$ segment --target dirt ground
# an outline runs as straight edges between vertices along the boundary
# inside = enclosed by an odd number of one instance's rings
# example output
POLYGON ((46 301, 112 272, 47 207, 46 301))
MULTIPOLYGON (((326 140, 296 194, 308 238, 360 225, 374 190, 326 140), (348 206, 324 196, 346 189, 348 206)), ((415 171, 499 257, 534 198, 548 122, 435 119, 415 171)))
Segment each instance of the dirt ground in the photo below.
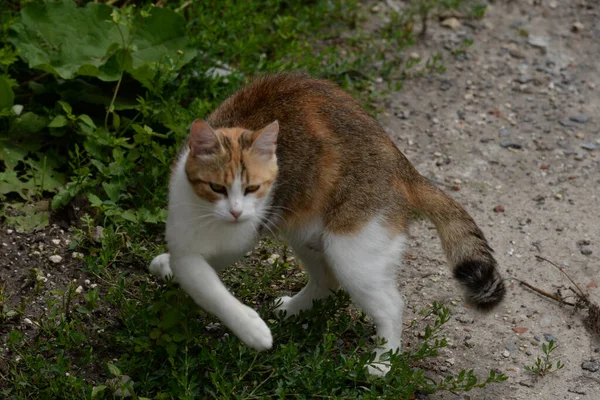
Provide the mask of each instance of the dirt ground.
MULTIPOLYGON (((482 22, 463 21, 456 31, 432 24, 424 46, 410 49, 423 58, 444 47, 456 47, 466 38, 474 41, 467 54, 444 58, 446 73, 421 79, 409 80, 403 89, 392 97, 380 119, 400 148, 422 173, 438 182, 464 206, 479 224, 493 247, 509 288, 506 301, 491 315, 481 315, 462 306, 456 283, 451 277, 434 231, 428 223, 414 224, 401 287, 408 303, 417 309, 427 302, 438 300, 455 301, 454 315, 446 330, 452 344, 437 367, 440 372, 472 368, 482 375, 494 368, 508 375, 509 381, 461 395, 465 399, 600 399, 600 361, 600 335, 592 335, 584 325, 585 312, 576 313, 519 285, 518 278, 552 294, 558 290, 567 295, 572 285, 557 269, 535 258, 537 254, 559 264, 595 303, 600 303, 600 157, 600 19, 600 3, 591 0, 555 1, 495 1, 482 22), (541 344, 552 338, 560 345, 554 355, 565 364, 564 369, 538 378, 524 370, 541 354, 541 344)), ((432 399, 457 399, 456 394, 431 395, 432 399)), ((404 342, 412 341, 414 332, 405 331, 404 342)), ((412 316, 408 310, 405 323, 412 316)))
MULTIPOLYGON (((585 310, 576 313, 519 285, 518 278, 550 293, 560 292, 567 295, 572 284, 556 268, 535 258, 536 254, 558 263, 595 303, 600 303, 600 154, 600 4, 594 0, 521 0, 493 2, 482 22, 462 20, 455 30, 431 23, 425 42, 409 50, 424 59, 441 49, 458 48, 465 39, 475 41, 465 54, 444 56, 446 73, 408 80, 404 88, 386 100, 379 119, 402 150, 421 173, 433 179, 464 205, 481 227, 493 247, 509 288, 505 302, 492 314, 482 315, 461 305, 461 294, 448 268, 433 226, 425 222, 414 224, 400 284, 407 301, 406 324, 415 316, 412 312, 435 300, 453 303, 453 316, 445 331, 451 344, 431 368, 441 374, 473 368, 482 376, 493 368, 509 375, 509 381, 460 395, 445 393, 433 395, 429 399, 600 399, 600 360, 600 335, 594 336, 584 325, 585 310), (560 345, 553 355, 565 364, 564 369, 539 378, 523 369, 541 355, 541 345, 552 338, 560 345)), ((0 257, 0 284, 29 282, 33 293, 36 276, 27 277, 29 268, 43 267, 60 280, 50 279, 52 285, 64 286, 75 278, 82 285, 95 286, 80 270, 81 261, 69 249, 69 235, 56 226, 36 235, 21 235, 2 227, 0 234, 0 246, 7 257, 0 257), (59 255, 64 261, 53 272, 48 256, 59 255)), ((379 3, 374 17, 385 21, 392 0, 379 3)), ((404 343, 417 341, 417 332, 405 330, 404 343)))

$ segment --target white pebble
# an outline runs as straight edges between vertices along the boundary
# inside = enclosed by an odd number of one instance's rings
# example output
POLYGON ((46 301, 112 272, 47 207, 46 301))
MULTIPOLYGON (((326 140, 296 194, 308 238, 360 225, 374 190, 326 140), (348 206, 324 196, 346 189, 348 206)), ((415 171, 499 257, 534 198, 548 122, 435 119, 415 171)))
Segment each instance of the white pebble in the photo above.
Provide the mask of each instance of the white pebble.
POLYGON ((49 260, 54 263, 57 264, 61 262, 62 262, 62 257, 59 255, 53 255, 49 257, 49 260))
POLYGON ((52 243, 56 245, 60 245, 61 241, 60 243, 60 239, 52 239, 52 243))
POLYGON ((83 290, 84 290, 82 286, 78 286, 75 291, 75 292, 79 294, 83 292, 83 290))
POLYGON ((31 321, 29 318, 25 318, 24 317, 23 322, 28 325, 33 325, 32 319, 31 321))

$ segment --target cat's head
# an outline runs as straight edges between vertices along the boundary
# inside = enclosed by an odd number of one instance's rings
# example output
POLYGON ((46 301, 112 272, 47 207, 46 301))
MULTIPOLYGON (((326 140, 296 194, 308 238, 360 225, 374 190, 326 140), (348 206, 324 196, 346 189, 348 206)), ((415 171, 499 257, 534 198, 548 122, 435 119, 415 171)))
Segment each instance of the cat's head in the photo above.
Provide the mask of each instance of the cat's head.
POLYGON ((278 172, 277 160, 275 152, 279 126, 277 120, 256 132, 240 128, 227 128, 213 129, 204 120, 196 119, 190 128, 189 153, 185 167, 188 180, 197 196, 209 203, 214 217, 219 220, 232 223, 238 223, 260 219, 264 213, 269 201, 269 194, 278 172))

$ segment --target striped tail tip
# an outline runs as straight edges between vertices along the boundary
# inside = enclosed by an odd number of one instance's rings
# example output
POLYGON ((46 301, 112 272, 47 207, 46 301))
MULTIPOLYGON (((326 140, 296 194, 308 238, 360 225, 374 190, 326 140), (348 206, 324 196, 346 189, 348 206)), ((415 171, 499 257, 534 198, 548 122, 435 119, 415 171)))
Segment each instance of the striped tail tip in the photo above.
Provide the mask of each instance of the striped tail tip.
POLYGON ((488 311, 494 308, 502 301, 506 294, 506 290, 503 279, 497 270, 495 261, 482 261, 470 260, 459 263, 454 270, 454 276, 462 285, 466 291, 466 299, 468 303, 483 311, 488 311))

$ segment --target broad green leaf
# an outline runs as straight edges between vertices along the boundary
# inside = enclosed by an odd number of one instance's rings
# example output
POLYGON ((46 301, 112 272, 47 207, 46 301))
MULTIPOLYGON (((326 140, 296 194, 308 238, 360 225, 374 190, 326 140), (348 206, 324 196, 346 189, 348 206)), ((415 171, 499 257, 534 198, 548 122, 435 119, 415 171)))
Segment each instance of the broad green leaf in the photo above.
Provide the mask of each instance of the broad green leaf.
POLYGON ((56 210, 61 208, 67 205, 82 189, 82 185, 75 182, 69 182, 66 187, 57 193, 53 198, 51 204, 51 209, 56 210))
POLYGON ((7 108, 12 107, 14 103, 14 93, 11 87, 10 81, 4 76, 0 76, 0 110, 7 108))
POLYGON ((125 219, 132 222, 138 222, 138 218, 136 214, 133 212, 129 210, 122 212, 121 216, 125 219))
POLYGON ((28 150, 22 147, 10 142, 0 141, 0 160, 4 161, 5 164, 8 170, 12 170, 16 167, 18 163, 24 159, 28 152, 28 150))
POLYGON ((43 117, 31 112, 27 112, 14 119, 9 129, 9 133, 13 135, 30 134, 36 133, 40 131, 46 127, 48 123, 47 117, 43 117))
POLYGON ((120 193, 120 189, 119 185, 113 183, 103 182, 102 185, 104 189, 110 200, 116 203, 119 199, 120 193))
POLYGON ((6 225, 14 227, 17 232, 22 233, 29 233, 43 228, 49 225, 49 212, 37 211, 34 205, 28 205, 14 204, 8 206, 16 210, 16 216, 15 212, 11 212, 11 215, 5 215, 5 221, 6 225))
POLYGON ((88 198, 90 202, 91 205, 95 207, 101 207, 103 204, 102 200, 97 196, 91 193, 88 193, 88 198))
POLYGON ((66 117, 63 115, 57 115, 48 125, 48 127, 53 128, 58 128, 66 126, 68 121, 66 117))
POLYGON ((96 129, 96 126, 92 119, 87 115, 85 114, 83 114, 78 117, 78 119, 79 119, 85 123, 87 125, 95 129, 96 129))
POLYGON ((19 55, 32 67, 56 74, 65 79, 71 79, 78 75, 93 76, 105 81, 117 81, 123 70, 132 74, 134 78, 148 86, 157 69, 163 64, 172 70, 177 70, 194 58, 198 51, 187 42, 185 18, 173 11, 159 7, 153 8, 147 18, 136 16, 130 25, 135 27, 133 33, 125 26, 120 26, 126 41, 133 35, 130 48, 126 49, 118 27, 111 19, 112 8, 102 3, 89 2, 85 7, 79 7, 71 0, 64 0, 55 2, 31 3, 22 9, 19 20, 13 25, 10 40, 19 51, 19 55))
POLYGON ((119 368, 118 367, 111 363, 108 363, 106 364, 109 371, 112 375, 117 377, 121 376, 121 372, 119 368))
POLYGON ((92 388, 92 392, 91 395, 92 399, 96 398, 96 397, 104 392, 107 387, 108 386, 102 385, 98 385, 100 386, 95 386, 92 388))

